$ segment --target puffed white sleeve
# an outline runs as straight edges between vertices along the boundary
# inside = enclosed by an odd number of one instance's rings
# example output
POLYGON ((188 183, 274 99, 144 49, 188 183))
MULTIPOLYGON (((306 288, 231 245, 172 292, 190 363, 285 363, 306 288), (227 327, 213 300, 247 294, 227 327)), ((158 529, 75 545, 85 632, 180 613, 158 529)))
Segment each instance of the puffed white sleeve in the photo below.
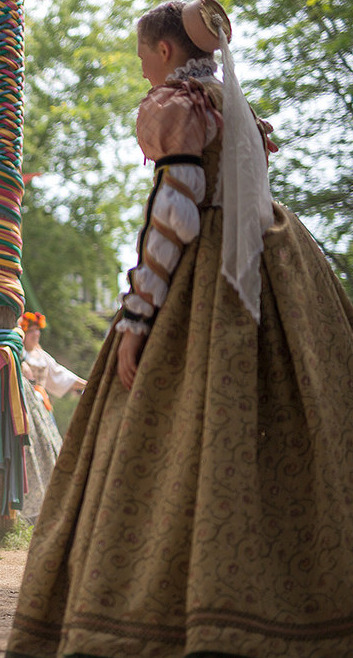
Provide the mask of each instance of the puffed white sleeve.
POLYGON ((162 177, 150 209, 148 225, 140 240, 140 253, 139 264, 129 272, 130 292, 124 296, 123 307, 123 317, 116 327, 118 331, 130 330, 136 333, 149 333, 157 311, 163 304, 167 295, 172 275, 179 261, 185 245, 192 241, 198 234, 200 229, 200 219, 197 204, 203 200, 205 192, 205 180, 203 167, 190 164, 178 164, 163 168, 162 177))

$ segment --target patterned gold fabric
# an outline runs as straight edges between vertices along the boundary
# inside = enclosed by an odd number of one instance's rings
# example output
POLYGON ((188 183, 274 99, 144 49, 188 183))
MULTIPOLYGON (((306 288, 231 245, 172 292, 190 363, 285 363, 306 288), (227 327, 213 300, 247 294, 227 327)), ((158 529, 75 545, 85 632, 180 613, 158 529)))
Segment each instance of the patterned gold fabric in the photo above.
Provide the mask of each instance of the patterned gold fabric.
POLYGON ((201 233, 184 251, 167 296, 146 344, 131 392, 124 391, 116 374, 116 354, 120 336, 113 329, 105 342, 63 445, 33 538, 9 648, 8 657, 83 655, 113 658, 180 658, 198 652, 224 653, 255 658, 351 658, 353 636, 353 439, 353 308, 314 241, 297 218, 281 205, 275 204, 275 226, 267 232, 262 263, 262 320, 259 328, 220 272, 222 210, 209 207, 201 211, 201 233))

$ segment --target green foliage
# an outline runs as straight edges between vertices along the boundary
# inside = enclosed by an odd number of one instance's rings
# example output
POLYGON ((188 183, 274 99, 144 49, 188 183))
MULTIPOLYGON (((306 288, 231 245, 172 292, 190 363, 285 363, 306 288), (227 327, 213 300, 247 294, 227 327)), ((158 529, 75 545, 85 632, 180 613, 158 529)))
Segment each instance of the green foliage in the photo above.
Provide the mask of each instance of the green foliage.
POLYGON ((260 116, 269 117, 276 130, 275 140, 280 146, 280 153, 271 158, 270 176, 274 195, 295 210, 312 229, 337 271, 342 276, 349 292, 353 294, 352 244, 353 196, 352 164, 353 160, 353 7, 351 0, 263 0, 248 0, 236 9, 237 19, 246 25, 249 47, 244 57, 251 67, 252 79, 243 85, 260 116))
POLYGON ((135 12, 132 0, 111 0, 104 4, 86 0, 38 0, 33 11, 29 8, 26 18, 26 64, 24 150, 24 173, 39 172, 43 174, 28 184, 23 204, 23 262, 28 311, 41 309, 46 315, 50 327, 43 334, 43 345, 59 360, 83 376, 87 376, 111 317, 117 307, 117 275, 121 269, 120 258, 121 247, 138 225, 145 196, 146 184, 137 173, 138 157, 142 160, 134 139, 135 110, 146 89, 136 54, 135 12))
POLYGON ((27 550, 29 547, 33 532, 33 526, 29 526, 19 515, 14 523, 13 528, 4 534, 0 541, 0 548, 7 550, 27 550))
POLYGON ((69 394, 60 399, 56 398, 52 400, 53 404, 53 411, 58 428, 60 433, 63 438, 67 431, 69 424, 79 400, 79 394, 69 394))
MULTIPOLYGON (((26 19, 26 95, 24 155, 24 173, 41 172, 27 187, 23 209, 23 261, 28 310, 40 310, 46 314, 49 325, 42 338, 42 345, 60 361, 82 376, 87 376, 117 305, 117 276, 121 269, 121 248, 136 233, 149 183, 141 175, 142 156, 136 146, 134 131, 137 105, 147 89, 136 53, 136 16, 139 11, 131 0, 109 0, 103 5, 93 0, 38 0, 33 11, 29 8, 26 19)), ((276 129, 275 140, 280 144, 280 153, 271 158, 270 176, 274 195, 295 210, 314 233, 347 287, 353 293, 352 193, 353 135, 353 5, 349 0, 248 0, 240 4, 228 0, 223 3, 227 11, 234 9, 236 20, 247 31, 249 48, 244 57, 250 66, 251 78, 244 86, 259 115, 270 118, 276 129)), ((75 400, 58 403, 63 406, 62 428, 66 423, 67 407, 74 406, 75 400)))

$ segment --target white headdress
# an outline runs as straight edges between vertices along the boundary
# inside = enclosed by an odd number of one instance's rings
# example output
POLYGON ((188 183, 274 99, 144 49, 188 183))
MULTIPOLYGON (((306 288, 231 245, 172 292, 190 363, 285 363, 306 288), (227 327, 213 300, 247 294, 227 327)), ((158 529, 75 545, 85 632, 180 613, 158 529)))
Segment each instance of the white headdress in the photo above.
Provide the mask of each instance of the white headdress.
POLYGON ((223 224, 222 273, 239 294, 246 307, 258 323, 260 319, 260 296, 261 292, 260 257, 263 247, 263 234, 274 222, 271 193, 269 187, 266 157, 261 137, 252 113, 235 75, 233 59, 228 46, 231 36, 231 28, 229 20, 221 5, 214 0, 196 0, 185 5, 183 12, 183 24, 188 35, 197 46, 208 53, 220 47, 222 54, 224 87, 223 92, 223 117, 224 121, 223 142, 223 224))

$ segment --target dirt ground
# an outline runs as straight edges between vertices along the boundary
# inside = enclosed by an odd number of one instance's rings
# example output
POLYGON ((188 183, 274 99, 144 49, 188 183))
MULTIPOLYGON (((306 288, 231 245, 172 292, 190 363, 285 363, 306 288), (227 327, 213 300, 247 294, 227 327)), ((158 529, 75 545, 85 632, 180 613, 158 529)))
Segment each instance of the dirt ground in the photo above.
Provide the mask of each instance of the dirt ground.
POLYGON ((19 590, 26 561, 27 555, 27 551, 16 550, 10 551, 0 549, 0 656, 3 656, 5 651, 8 637, 11 629, 13 617, 15 612, 19 590))

